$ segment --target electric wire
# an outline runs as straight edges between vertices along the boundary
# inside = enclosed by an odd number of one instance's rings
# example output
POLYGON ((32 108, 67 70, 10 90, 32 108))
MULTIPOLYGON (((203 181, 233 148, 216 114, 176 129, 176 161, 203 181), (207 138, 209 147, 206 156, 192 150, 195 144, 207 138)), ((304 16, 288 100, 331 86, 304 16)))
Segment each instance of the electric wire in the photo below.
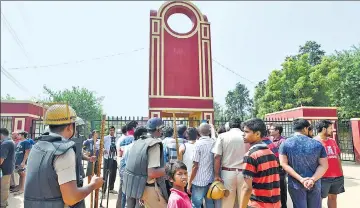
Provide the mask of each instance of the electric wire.
POLYGON ((230 72, 231 72, 236 75, 245 80, 253 84, 257 84, 256 83, 242 76, 236 72, 225 66, 218 61, 213 58, 212 57, 212 61, 219 65, 220 66, 224 69, 225 69, 230 72))
POLYGON ((131 51, 118 53, 114 54, 107 55, 105 56, 97 57, 89 59, 84 59, 80 60, 63 62, 54 64, 42 65, 27 66, 23 67, 18 67, 8 68, 8 70, 20 70, 29 69, 48 68, 55 67, 65 65, 73 64, 77 64, 88 61, 92 61, 99 60, 112 57, 123 55, 130 53, 137 52, 142 50, 145 48, 139 48, 131 51))
POLYGON ((2 18, 4 22, 5 27, 6 27, 12 36, 15 41, 22 51, 27 58, 30 59, 28 54, 23 44, 17 35, 17 34, 13 28, 12 27, 10 23, 7 19, 3 12, 1 11, 2 18))
POLYGON ((25 87, 16 79, 1 65, 1 72, 11 81, 20 89, 27 93, 31 93, 25 88, 27 87, 25 87))

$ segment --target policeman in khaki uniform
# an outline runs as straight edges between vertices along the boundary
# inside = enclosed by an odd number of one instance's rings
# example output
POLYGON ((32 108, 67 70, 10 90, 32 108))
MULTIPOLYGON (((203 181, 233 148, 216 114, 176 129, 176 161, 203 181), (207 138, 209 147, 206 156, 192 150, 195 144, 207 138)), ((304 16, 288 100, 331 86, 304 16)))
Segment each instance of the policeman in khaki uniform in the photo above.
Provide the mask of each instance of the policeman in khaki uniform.
POLYGON ((93 190, 98 189, 103 185, 103 178, 94 176, 88 185, 81 187, 80 173, 79 169, 80 165, 76 157, 76 152, 81 150, 76 149, 75 142, 71 140, 75 133, 75 122, 77 117, 76 113, 69 105, 57 104, 49 107, 44 118, 44 124, 49 126, 50 132, 44 134, 33 147, 29 155, 28 162, 28 168, 26 177, 24 199, 24 208, 62 208, 66 207, 79 208, 85 208, 85 204, 83 199, 87 197, 93 190))
POLYGON ((140 207, 138 202, 141 198, 146 208, 166 208, 168 196, 165 183, 165 172, 162 141, 160 140, 163 124, 162 120, 159 118, 152 118, 148 120, 146 127, 148 131, 148 134, 135 141, 129 153, 124 173, 123 186, 123 191, 128 198, 127 201, 127 207, 129 208, 140 207), (132 198, 136 199, 136 201, 130 200, 132 198))

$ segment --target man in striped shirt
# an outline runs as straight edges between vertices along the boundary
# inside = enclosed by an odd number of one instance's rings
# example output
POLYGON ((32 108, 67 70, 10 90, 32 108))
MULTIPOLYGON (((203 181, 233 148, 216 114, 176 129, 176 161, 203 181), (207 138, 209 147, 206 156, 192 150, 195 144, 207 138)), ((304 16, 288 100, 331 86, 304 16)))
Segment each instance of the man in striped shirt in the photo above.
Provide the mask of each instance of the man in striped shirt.
POLYGON ((202 123, 199 127, 199 133, 201 136, 195 144, 193 156, 193 164, 191 173, 188 184, 187 191, 190 194, 192 194, 191 198, 192 206, 194 208, 200 208, 205 198, 206 208, 210 208, 219 207, 221 203, 221 200, 213 200, 206 197, 207 192, 211 184, 214 180, 214 173, 213 169, 214 159, 213 153, 211 151, 214 145, 215 140, 210 137, 212 126, 206 123, 202 123))
POLYGON ((262 137, 262 140, 267 146, 275 155, 277 157, 279 157, 278 149, 275 145, 268 137, 264 137, 263 139, 262 137))
POLYGON ((244 160, 244 168, 243 170, 244 182, 241 193, 240 208, 281 208, 280 195, 280 185, 279 166, 278 159, 262 140, 262 139, 266 134, 266 124, 260 119, 249 119, 243 124, 244 130, 244 143, 250 143, 251 146, 249 150, 245 155, 244 160))

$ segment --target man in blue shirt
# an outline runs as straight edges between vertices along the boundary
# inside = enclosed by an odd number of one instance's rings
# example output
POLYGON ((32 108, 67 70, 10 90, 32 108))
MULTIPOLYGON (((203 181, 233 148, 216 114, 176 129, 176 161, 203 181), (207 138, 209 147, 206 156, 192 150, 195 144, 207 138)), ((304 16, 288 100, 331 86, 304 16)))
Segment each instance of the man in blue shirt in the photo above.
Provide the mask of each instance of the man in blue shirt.
POLYGON ((23 131, 19 133, 20 137, 20 141, 16 147, 15 156, 15 170, 20 176, 20 180, 19 185, 15 190, 14 192, 18 192, 14 194, 17 195, 24 193, 25 177, 25 173, 27 160, 32 146, 30 142, 27 139, 27 132, 23 131))
POLYGON ((10 187, 11 173, 12 175, 14 169, 15 155, 15 145, 13 141, 9 138, 9 131, 5 128, 0 128, 0 133, 1 139, 0 141, 1 145, 0 158, 0 170, 2 173, 1 180, 1 187, 0 185, 1 190, 0 193, 1 201, 0 207, 4 207, 8 206, 8 202, 7 201, 9 194, 10 187))
POLYGON ((292 199, 294 208, 321 208, 321 182, 319 181, 326 171, 328 167, 327 154, 322 144, 316 140, 307 137, 310 125, 309 121, 302 119, 295 119, 293 122, 293 127, 295 134, 282 143, 279 150, 280 155, 279 157, 281 166, 288 174, 288 187, 289 193, 292 199))

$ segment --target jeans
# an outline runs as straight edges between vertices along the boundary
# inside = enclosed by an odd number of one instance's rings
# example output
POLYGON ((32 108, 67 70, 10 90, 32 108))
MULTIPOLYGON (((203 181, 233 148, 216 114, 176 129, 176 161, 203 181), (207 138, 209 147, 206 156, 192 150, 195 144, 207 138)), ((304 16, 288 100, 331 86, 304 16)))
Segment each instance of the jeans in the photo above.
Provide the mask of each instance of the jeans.
POLYGON ((305 188, 294 188, 289 186, 288 189, 290 195, 293 203, 293 208, 321 208, 321 201, 322 203, 321 194, 321 187, 314 187, 314 188, 310 190, 306 190, 305 188))
POLYGON ((217 208, 221 206, 221 200, 215 200, 209 199, 206 197, 209 187, 212 184, 210 184, 206 186, 200 186, 192 185, 191 191, 192 193, 191 197, 192 207, 195 208, 201 208, 203 202, 204 197, 205 199, 206 208, 217 208))
POLYGON ((118 197, 116 205, 116 208, 125 208, 126 204, 126 195, 122 192, 122 188, 123 180, 120 180, 120 185, 118 193, 118 197))

